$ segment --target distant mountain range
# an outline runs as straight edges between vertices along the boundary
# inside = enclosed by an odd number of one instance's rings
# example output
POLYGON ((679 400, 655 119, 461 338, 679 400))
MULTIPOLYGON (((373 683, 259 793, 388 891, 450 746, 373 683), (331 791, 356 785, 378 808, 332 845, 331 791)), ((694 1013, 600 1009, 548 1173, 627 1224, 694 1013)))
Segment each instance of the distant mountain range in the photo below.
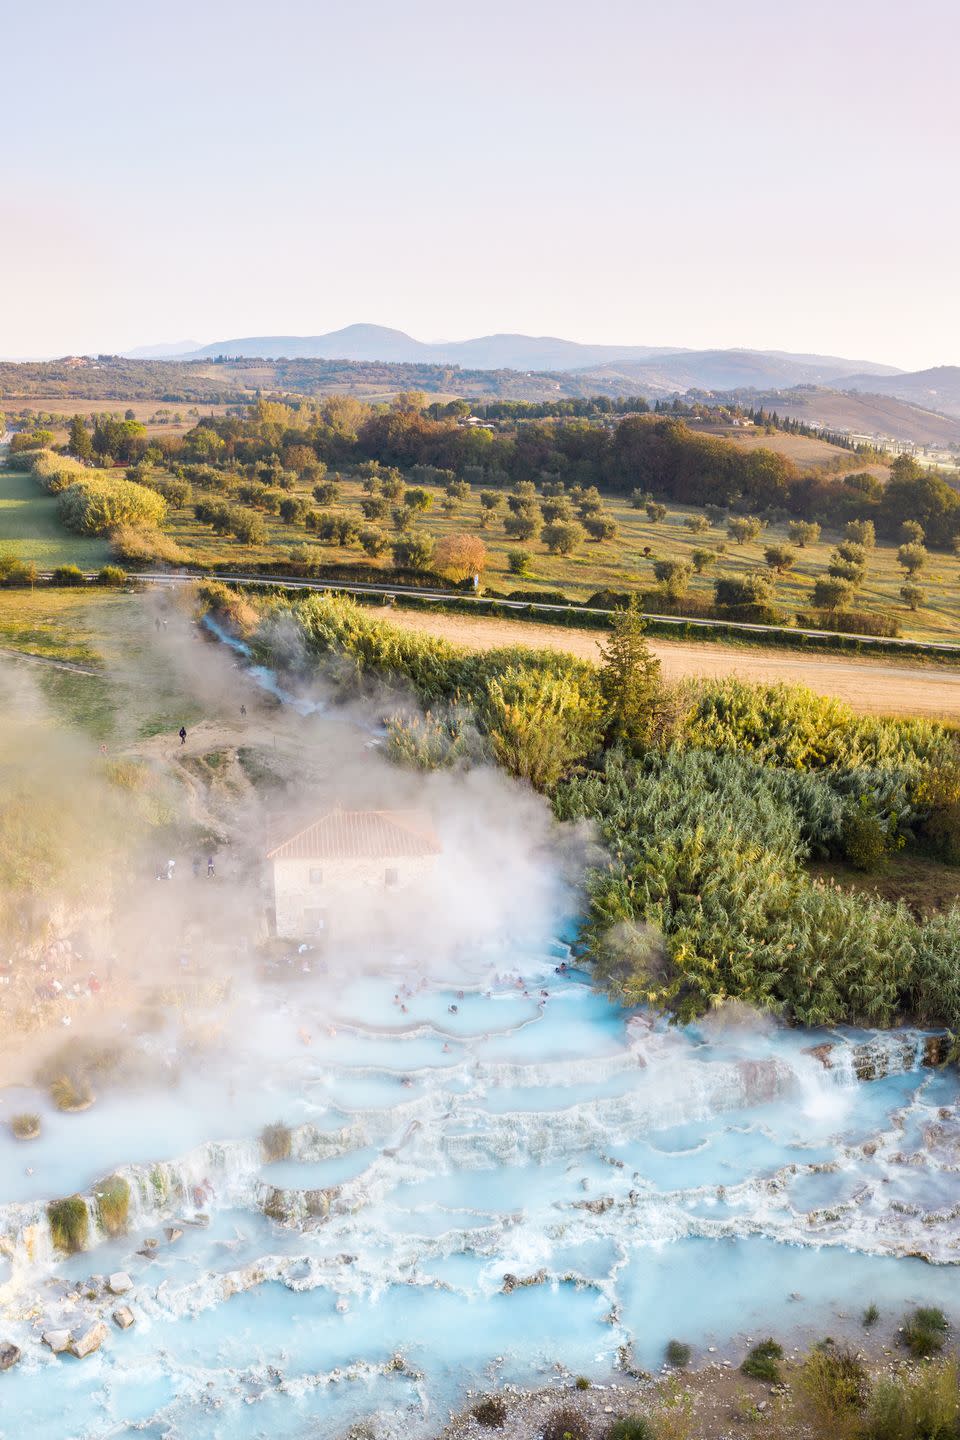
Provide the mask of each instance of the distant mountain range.
POLYGON ((771 388, 801 384, 828 385, 847 375, 891 377, 900 373, 893 367, 837 357, 742 349, 720 350, 685 350, 674 347, 593 345, 551 337, 499 334, 454 342, 425 343, 401 331, 370 324, 356 324, 319 336, 260 336, 226 340, 199 347, 177 345, 144 347, 128 352, 129 358, 234 359, 324 359, 376 362, 452 365, 471 370, 561 372, 608 370, 635 384, 642 391, 669 393, 691 389, 771 388))

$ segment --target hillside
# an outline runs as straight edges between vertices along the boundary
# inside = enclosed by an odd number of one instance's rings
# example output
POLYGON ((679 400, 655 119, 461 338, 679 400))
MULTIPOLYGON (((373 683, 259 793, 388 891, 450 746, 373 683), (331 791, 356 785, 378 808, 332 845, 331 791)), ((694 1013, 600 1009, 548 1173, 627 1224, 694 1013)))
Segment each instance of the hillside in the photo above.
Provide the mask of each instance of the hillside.
POLYGON ((801 386, 781 389, 757 390, 733 389, 724 393, 715 393, 715 399, 758 407, 811 424, 819 423, 829 430, 887 436, 900 441, 931 446, 948 446, 960 443, 960 419, 928 409, 890 395, 839 390, 827 387, 801 386))
POLYGON ((893 396, 922 407, 929 407, 960 419, 960 366, 940 366, 914 372, 883 377, 861 373, 845 378, 842 383, 842 389, 893 396))

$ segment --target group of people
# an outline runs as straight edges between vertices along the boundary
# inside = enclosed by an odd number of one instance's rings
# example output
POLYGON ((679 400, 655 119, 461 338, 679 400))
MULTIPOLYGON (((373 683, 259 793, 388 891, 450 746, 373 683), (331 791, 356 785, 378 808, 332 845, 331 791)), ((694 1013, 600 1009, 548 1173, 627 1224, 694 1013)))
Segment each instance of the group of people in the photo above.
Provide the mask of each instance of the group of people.
MULTIPOLYGON (((175 877, 176 860, 171 858, 159 864, 157 871, 157 880, 172 881, 175 877)), ((194 878, 200 878, 203 870, 203 862, 200 856, 195 856, 192 861, 192 873, 194 878)), ((206 873, 208 877, 215 877, 216 873, 215 858, 212 854, 207 856, 206 865, 206 873)))

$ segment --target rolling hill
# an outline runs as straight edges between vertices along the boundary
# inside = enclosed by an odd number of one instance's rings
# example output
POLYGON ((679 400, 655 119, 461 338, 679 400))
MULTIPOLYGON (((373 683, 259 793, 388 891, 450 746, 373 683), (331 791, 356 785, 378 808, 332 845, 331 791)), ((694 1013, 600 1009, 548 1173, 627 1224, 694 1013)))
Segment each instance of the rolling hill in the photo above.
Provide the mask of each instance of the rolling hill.
MULTIPOLYGON (((850 373, 888 376, 896 373, 892 367, 834 357, 745 350, 683 350, 676 347, 593 345, 552 337, 533 337, 520 334, 498 334, 452 342, 426 343, 396 329, 369 324, 356 324, 326 334, 309 336, 252 336, 218 341, 191 351, 179 351, 178 359, 320 359, 457 366, 469 370, 568 372, 610 368, 625 384, 653 393, 672 393, 690 388, 730 388, 740 385, 772 386, 828 383, 850 373)), ((159 347, 143 347, 129 358, 145 358, 147 348, 156 356, 159 347)))
POLYGON ((840 384, 841 389, 893 396, 904 401, 960 418, 960 366, 940 366, 914 372, 885 377, 860 373, 845 378, 840 384))

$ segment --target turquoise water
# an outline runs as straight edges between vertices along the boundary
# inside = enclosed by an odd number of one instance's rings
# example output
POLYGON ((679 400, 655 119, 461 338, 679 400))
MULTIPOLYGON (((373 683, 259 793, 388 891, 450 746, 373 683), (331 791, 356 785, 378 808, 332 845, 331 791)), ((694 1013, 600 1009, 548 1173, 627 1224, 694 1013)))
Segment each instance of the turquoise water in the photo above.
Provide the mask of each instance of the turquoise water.
POLYGON ((656 1367, 670 1337, 735 1359, 763 1331, 798 1340, 855 1329, 864 1305, 877 1302, 891 1333, 910 1302, 954 1307, 954 1268, 905 1257, 914 1250, 947 1262, 957 1241, 958 1090, 955 1072, 931 1072, 908 1061, 918 1047, 860 1033, 809 1036, 758 1026, 710 1033, 672 1029, 614 1007, 575 973, 554 973, 562 949, 545 942, 540 953, 459 960, 455 981, 421 983, 411 967, 378 976, 334 973, 251 995, 251 1044, 261 1034, 282 1061, 266 1071, 241 1060, 169 1090, 143 1095, 103 1096, 89 1112, 61 1117, 30 1092, 5 1093, 1 1109, 40 1108, 44 1137, 28 1148, 0 1136, 1 1224, 10 1258, 0 1277, 3 1334, 24 1348, 22 1364, 0 1379, 0 1436, 51 1440, 139 1433, 188 1440, 338 1435, 361 1415, 377 1414, 390 1434, 429 1435, 472 1386, 547 1382, 564 1372, 608 1376, 625 1344, 643 1367, 656 1367), (42 1241, 44 1200, 80 1191, 117 1167, 130 1177, 136 1199, 130 1233, 59 1260, 42 1241), (105 1311, 110 1332, 100 1352, 82 1361, 54 1356, 39 1342, 42 1329, 105 1311), (91 1277, 127 1269, 136 1326, 122 1333, 108 1319, 115 1300, 85 1298, 91 1277), (261 1126, 281 1118, 292 1127, 291 1158, 265 1165, 256 1142, 261 1126), (160 1160, 183 1189, 160 1206, 145 1175, 160 1160), (855 1080, 856 1047, 873 1045, 882 1079, 855 1080), (834 1043, 832 1070, 804 1051, 821 1040, 834 1043), (269 1219, 260 1206, 279 1191, 289 1219, 269 1219), (171 1244, 163 1236, 170 1223, 184 1230, 171 1244))

